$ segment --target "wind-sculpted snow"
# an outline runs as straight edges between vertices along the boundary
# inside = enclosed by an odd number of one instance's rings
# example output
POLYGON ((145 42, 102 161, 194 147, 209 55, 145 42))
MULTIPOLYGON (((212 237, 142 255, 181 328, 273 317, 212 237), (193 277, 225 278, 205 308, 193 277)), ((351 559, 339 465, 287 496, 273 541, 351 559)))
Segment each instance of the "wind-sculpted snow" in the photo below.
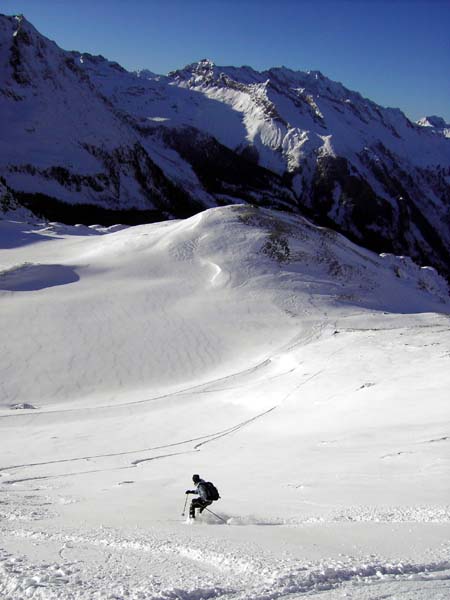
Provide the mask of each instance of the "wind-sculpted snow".
POLYGON ((449 591, 449 453, 448 402, 450 343, 448 286, 432 268, 420 268, 407 258, 376 254, 360 248, 337 233, 290 214, 240 205, 211 209, 188 219, 126 228, 0 222, 2 288, 0 292, 0 436, 2 447, 0 470, 0 596, 8 600, 23 598, 70 600, 99 598, 172 599, 273 599, 311 594, 334 600, 348 592, 361 599, 400 595, 417 600, 442 600, 449 591), (192 472, 216 483, 221 497, 194 522, 186 522, 192 472))
MULTIPOLYGON (((15 258, 1 270, 0 287, 6 291, 40 290, 50 286, 61 287, 62 296, 55 295, 44 304, 32 295, 27 309, 31 322, 21 320, 22 304, 11 304, 9 320, 20 334, 3 367, 6 373, 20 362, 25 365, 37 354, 49 362, 52 378, 42 376, 40 392, 48 400, 57 399, 62 388, 65 396, 81 400, 89 388, 105 395, 105 404, 120 404, 124 392, 129 401, 159 396, 144 391, 157 376, 156 391, 168 385, 173 393, 191 381, 206 382, 216 378, 218 373, 241 371, 242 359, 251 349, 241 334, 246 331, 252 344, 259 339, 260 348, 245 365, 256 366, 271 356, 271 342, 265 335, 276 317, 280 345, 288 344, 291 337, 291 317, 298 318, 305 312, 305 294, 320 297, 328 304, 340 303, 403 313, 446 309, 448 294, 446 283, 431 269, 420 269, 408 260, 377 256, 362 250, 329 230, 316 228, 303 219, 245 207, 207 211, 187 221, 147 226, 72 240, 70 235, 64 244, 75 249, 68 264, 54 265, 51 257, 59 239, 34 246, 38 255, 49 257, 32 265, 27 259, 18 265, 15 258), (60 348, 61 331, 52 325, 56 316, 63 323, 64 337, 85 351, 75 357, 69 347, 60 348), (92 294, 91 283, 94 276, 107 290, 105 294, 92 294), (123 357, 120 361, 106 350, 110 343, 122 348, 123 357), (259 321, 240 319, 239 312, 253 309, 259 321), (159 347, 159 353, 148 353, 150 347, 159 347), (104 357, 99 370, 98 356, 104 357), (141 262, 136 262, 136 255, 143 257, 141 262), (122 289, 122 277, 128 284, 122 289), (223 326, 218 328, 218 314, 223 326)), ((18 390, 11 386, 11 379, 6 377, 2 403, 16 403, 18 390)), ((34 382, 30 381, 29 388, 21 389, 28 402, 36 401, 34 382)), ((29 246, 25 245, 9 254, 26 256, 29 246)), ((52 235, 46 228, 43 240, 52 235)), ((31 239, 38 234, 30 230, 31 239)))

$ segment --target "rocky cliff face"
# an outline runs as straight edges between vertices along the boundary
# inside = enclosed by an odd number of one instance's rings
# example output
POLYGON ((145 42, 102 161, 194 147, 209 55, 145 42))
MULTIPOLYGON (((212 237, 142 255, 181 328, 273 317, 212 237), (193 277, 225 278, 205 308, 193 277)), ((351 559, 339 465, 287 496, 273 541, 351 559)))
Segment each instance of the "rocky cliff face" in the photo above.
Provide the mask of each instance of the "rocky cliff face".
POLYGON ((188 216, 208 207, 243 202, 306 214, 317 223, 334 227, 362 245, 375 250, 409 255, 421 264, 431 264, 446 275, 450 274, 450 143, 447 125, 437 117, 428 117, 415 125, 398 110, 383 108, 316 72, 302 73, 279 67, 260 73, 248 67, 218 67, 206 59, 163 77, 148 71, 130 73, 104 57, 65 51, 38 33, 24 18, 1 16, 0 21, 0 112, 3 121, 0 145, 0 176, 17 203, 44 217, 69 222, 136 222, 188 216))

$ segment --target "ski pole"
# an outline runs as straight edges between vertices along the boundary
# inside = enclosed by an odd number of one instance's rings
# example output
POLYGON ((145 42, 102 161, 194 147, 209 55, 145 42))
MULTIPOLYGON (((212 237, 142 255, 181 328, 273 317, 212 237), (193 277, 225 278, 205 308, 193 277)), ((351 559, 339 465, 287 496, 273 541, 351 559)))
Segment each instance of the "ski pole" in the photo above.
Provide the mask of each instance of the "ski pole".
POLYGON ((185 511, 187 503, 188 497, 187 493, 186 495, 183 511, 181 516, 185 516, 185 511))
POLYGON ((205 511, 206 510, 225 523, 226 523, 228 522, 221 517, 209 509, 205 507, 205 511))

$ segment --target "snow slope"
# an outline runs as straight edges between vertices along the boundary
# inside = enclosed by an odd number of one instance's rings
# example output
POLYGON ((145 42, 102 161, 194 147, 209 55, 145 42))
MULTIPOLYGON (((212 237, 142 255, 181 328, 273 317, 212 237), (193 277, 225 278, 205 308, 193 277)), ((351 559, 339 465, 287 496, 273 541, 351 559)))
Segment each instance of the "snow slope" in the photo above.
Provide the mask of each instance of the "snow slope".
POLYGON ((319 598, 396 598, 444 600, 450 594, 449 419, 449 305, 447 284, 432 269, 416 267, 409 259, 372 254, 328 229, 316 227, 303 218, 247 206, 215 208, 188 219, 134 227, 66 226, 54 223, 38 226, 16 221, 0 221, 1 432, 0 499, 0 598, 106 599, 297 598, 314 592, 319 598), (223 498, 211 507, 225 522, 206 512, 191 525, 181 515, 192 472, 215 481, 223 498))

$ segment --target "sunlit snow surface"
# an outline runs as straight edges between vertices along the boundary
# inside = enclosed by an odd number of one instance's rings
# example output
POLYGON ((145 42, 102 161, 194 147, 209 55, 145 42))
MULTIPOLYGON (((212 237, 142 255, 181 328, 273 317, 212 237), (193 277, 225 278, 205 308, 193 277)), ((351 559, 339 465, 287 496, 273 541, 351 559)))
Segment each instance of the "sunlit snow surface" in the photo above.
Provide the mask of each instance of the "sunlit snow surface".
POLYGON ((450 432, 448 396, 450 385, 450 308, 446 284, 430 269, 420 269, 407 259, 373 255, 327 229, 316 228, 300 218, 242 206, 210 210, 185 221, 174 221, 131 228, 72 227, 0 221, 0 440, 0 598, 79 599, 255 599, 298 598, 311 593, 324 600, 342 598, 419 600, 444 600, 450 596, 450 432), (181 515, 193 472, 217 483, 222 499, 211 507, 227 524, 206 512, 193 524, 181 515))

